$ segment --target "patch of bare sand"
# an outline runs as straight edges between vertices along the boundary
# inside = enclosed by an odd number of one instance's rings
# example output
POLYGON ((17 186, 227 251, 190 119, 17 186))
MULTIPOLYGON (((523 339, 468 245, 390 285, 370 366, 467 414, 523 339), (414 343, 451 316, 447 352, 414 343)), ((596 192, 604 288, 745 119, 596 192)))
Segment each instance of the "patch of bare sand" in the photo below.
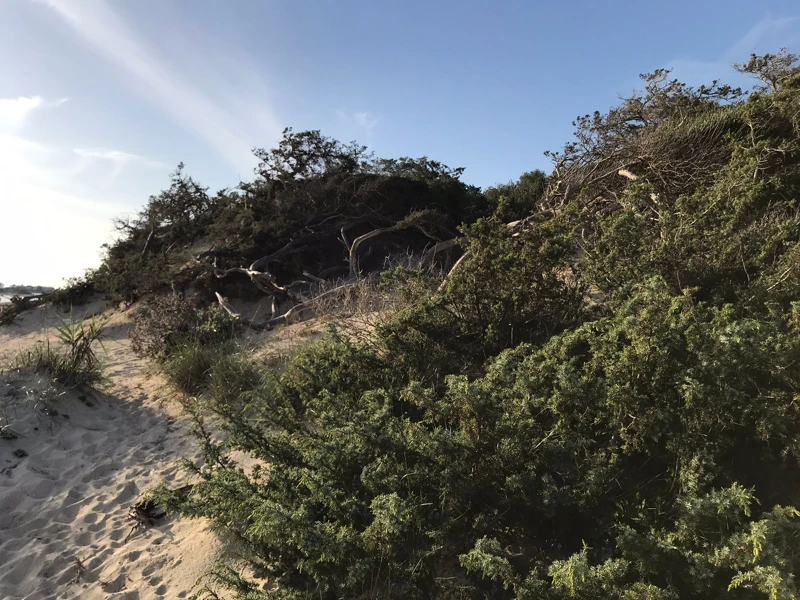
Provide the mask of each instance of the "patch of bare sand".
MULTIPOLYGON (((129 312, 108 311, 108 333, 114 339, 106 344, 108 384, 101 393, 54 392, 44 377, 5 373, 0 384, 0 424, 10 424, 0 444, 0 598, 16 599, 79 598, 188 598, 195 583, 216 558, 222 546, 203 521, 166 518, 153 526, 135 530, 126 542, 133 523, 128 519, 128 509, 142 492, 164 481, 175 487, 185 483, 176 459, 198 457, 197 449, 187 433, 188 424, 173 403, 164 401, 170 396, 161 379, 131 352, 127 336, 129 312)), ((46 305, 26 313, 13 326, 0 328, 0 355, 27 348, 43 338, 63 314, 46 305)), ((75 310, 75 315, 99 313, 103 305, 99 302, 75 310)))

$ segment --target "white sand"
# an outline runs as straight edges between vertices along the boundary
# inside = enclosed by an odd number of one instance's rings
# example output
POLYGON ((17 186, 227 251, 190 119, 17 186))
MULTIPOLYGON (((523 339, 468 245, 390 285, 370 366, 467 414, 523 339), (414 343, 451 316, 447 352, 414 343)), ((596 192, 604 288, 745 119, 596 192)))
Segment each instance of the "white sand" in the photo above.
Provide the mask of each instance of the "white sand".
MULTIPOLYGON (((47 401, 49 383, 43 378, 6 374, 0 377, 0 426, 9 421, 18 439, 0 439, 0 599, 87 598, 188 598, 199 576, 213 563, 222 546, 202 520, 177 520, 171 517, 136 531, 124 542, 133 525, 127 511, 139 494, 164 480, 175 487, 184 483, 182 470, 174 462, 181 457, 197 458, 197 451, 187 433, 187 420, 179 415, 160 379, 131 353, 127 339, 128 313, 112 312, 109 333, 116 340, 107 344, 109 384, 105 393, 94 393, 81 400, 75 391, 47 401), (59 414, 45 414, 44 407, 52 408, 59 414), (20 458, 13 453, 21 450, 28 454, 20 458)), ((47 306, 26 313, 16 325, 0 328, 0 355, 28 346, 43 337, 43 325, 54 322, 55 312, 47 306)), ((100 310, 99 303, 86 309, 100 310)))

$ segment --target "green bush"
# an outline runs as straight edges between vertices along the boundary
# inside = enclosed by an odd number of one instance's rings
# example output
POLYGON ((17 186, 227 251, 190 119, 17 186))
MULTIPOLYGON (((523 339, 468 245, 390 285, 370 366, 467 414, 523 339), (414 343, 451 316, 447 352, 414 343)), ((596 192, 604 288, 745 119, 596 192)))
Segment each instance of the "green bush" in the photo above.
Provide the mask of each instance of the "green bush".
POLYGON ((160 366, 170 383, 182 392, 188 395, 196 395, 205 389, 208 384, 214 365, 225 357, 226 350, 215 346, 203 346, 196 344, 187 344, 174 347, 160 362, 160 366))
POLYGON ((584 285, 572 275, 571 262, 576 251, 569 226, 558 221, 548 222, 517 237, 509 237, 506 225, 494 219, 483 219, 465 229, 466 237, 462 244, 468 256, 462 268, 456 270, 441 292, 419 298, 412 307, 381 328, 388 349, 396 360, 421 377, 452 373, 476 373, 488 357, 523 342, 540 342, 565 328, 579 324, 584 317, 584 285))
POLYGON ((234 432, 220 456, 228 449, 244 450, 271 464, 269 479, 247 477, 226 466, 211 466, 182 510, 211 517, 217 526, 231 532, 292 598, 308 588, 329 597, 353 597, 367 585, 380 597, 483 596, 524 597, 534 589, 546 597, 570 596, 573 585, 589 598, 598 580, 617 587, 621 598, 630 590, 658 589, 671 598, 707 594, 741 580, 743 586, 766 569, 779 589, 793 588, 792 510, 771 507, 789 500, 797 490, 778 481, 764 482, 761 475, 800 458, 800 421, 794 389, 800 384, 800 370, 794 364, 800 345, 794 313, 757 320, 736 318, 731 309, 696 306, 689 297, 674 297, 658 278, 636 289, 631 299, 613 315, 556 335, 542 346, 521 345, 491 361, 483 378, 449 376, 442 391, 405 379, 390 362, 347 340, 333 338, 295 358, 274 386, 249 397, 245 419, 224 394, 212 400, 212 408, 234 432), (753 542, 770 549, 753 561, 753 542), (660 556, 642 546, 667 544, 660 556), (771 532, 761 543, 752 528, 771 532), (702 554, 703 543, 722 555, 702 554), (749 551, 736 550, 750 538, 749 551), (757 497, 740 484, 762 491, 757 497), (540 580, 548 571, 553 581, 540 580))
POLYGON ((0 306, 0 325, 9 325, 13 324, 19 314, 19 311, 16 305, 10 302, 0 306))
POLYGON ((222 191, 214 195, 184 173, 182 164, 172 175, 169 188, 152 197, 142 211, 133 218, 116 222, 120 237, 106 248, 103 262, 94 275, 96 286, 116 300, 132 301, 147 293, 194 287, 216 292, 222 284, 236 286, 236 280, 219 282, 195 258, 198 251, 220 269, 246 266, 294 240, 297 244, 275 270, 279 283, 289 284, 306 270, 329 281, 348 272, 348 254, 339 237, 351 240, 374 229, 393 225, 415 213, 427 211, 442 217, 435 226, 410 230, 371 241, 374 259, 361 265, 366 270, 376 270, 390 253, 408 249, 420 251, 431 241, 451 235, 457 226, 489 214, 493 208, 478 188, 461 182, 462 169, 453 169, 427 158, 375 159, 357 144, 343 144, 316 131, 294 132, 288 128, 275 148, 254 150, 258 162, 255 181, 237 184, 237 191, 222 191))
POLYGON ((85 303, 91 299, 96 292, 95 275, 94 271, 89 271, 81 277, 68 278, 62 287, 57 288, 47 295, 47 299, 56 306, 65 307, 77 306, 85 303))
MULTIPOLYGON (((696 89, 666 79, 663 70, 646 79, 648 88, 609 112, 578 119, 578 140, 556 156, 556 172, 544 192, 554 217, 515 234, 495 217, 478 219, 464 229, 464 261, 440 285, 427 273, 398 270, 385 280, 405 294, 409 305, 365 342, 335 333, 295 355, 281 371, 258 374, 241 356, 191 357, 191 374, 208 393, 195 416, 206 464, 193 466, 198 481, 189 495, 163 495, 183 515, 207 518, 276 589, 267 593, 225 564, 212 570, 201 593, 226 588, 237 598, 472 598, 559 599, 796 598, 800 532, 797 475, 800 464, 800 252, 797 216, 800 211, 800 75, 790 54, 752 58, 742 69, 762 77, 768 87, 749 96, 717 84, 696 89), (244 471, 234 458, 245 453, 257 466, 244 471)), ((543 188, 535 186, 514 206, 497 199, 497 214, 523 206, 543 188)))
POLYGON ((9 325, 13 324, 18 316, 25 311, 39 306, 48 296, 43 295, 31 295, 23 296, 15 294, 11 297, 9 302, 0 306, 0 325, 9 325))

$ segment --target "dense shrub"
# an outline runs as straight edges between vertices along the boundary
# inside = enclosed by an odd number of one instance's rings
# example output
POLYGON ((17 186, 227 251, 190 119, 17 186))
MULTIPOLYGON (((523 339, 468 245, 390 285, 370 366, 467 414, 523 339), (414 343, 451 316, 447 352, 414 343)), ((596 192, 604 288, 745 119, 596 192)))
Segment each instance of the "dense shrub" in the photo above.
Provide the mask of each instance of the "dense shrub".
POLYGON ((495 214, 504 221, 512 221, 524 218, 537 211, 540 203, 546 194, 548 179, 545 173, 539 170, 522 174, 518 181, 488 188, 485 192, 486 199, 493 205, 495 214))
MULTIPOLYGON (((397 269, 385 282, 404 289, 409 306, 377 329, 369 343, 336 332, 298 354, 281 371, 258 374, 242 357, 225 356, 186 370, 207 392, 194 413, 206 456, 205 465, 193 465, 198 481, 189 496, 162 494, 183 515, 207 517, 277 589, 267 593, 224 564, 211 571, 204 591, 212 598, 224 586, 241 598, 601 598, 636 599, 797 598, 800 447, 800 336, 798 206, 800 195, 800 77, 790 54, 754 57, 740 69, 760 76, 766 87, 749 95, 716 84, 696 89, 668 80, 663 70, 646 79, 646 89, 607 113, 578 119, 578 139, 555 156, 556 166, 535 212, 553 217, 528 229, 510 229, 498 219, 514 189, 498 193, 494 218, 477 218, 463 230, 464 260, 442 283, 428 274, 397 269), (242 453, 254 459, 255 469, 243 470, 234 458, 242 453)), ((272 178, 283 187, 321 167, 316 163, 272 178)))
POLYGON ((226 353, 225 349, 215 346, 204 346, 192 343, 175 346, 160 362, 162 370, 171 384, 180 391, 188 395, 195 395, 202 391, 207 385, 212 371, 212 367, 223 358, 226 353))
POLYGON ((581 578, 611 577, 607 584, 644 590, 653 585, 678 598, 770 573, 778 586, 792 589, 793 555, 788 539, 797 529, 790 511, 771 507, 792 497, 795 488, 774 483, 761 487, 760 473, 800 457, 800 423, 795 394, 800 372, 794 364, 799 345, 794 314, 759 320, 737 319, 730 308, 699 307, 688 297, 673 297, 657 278, 635 290, 632 298, 613 315, 557 335, 541 346, 522 345, 489 362, 486 375, 473 381, 463 376, 450 376, 442 392, 402 377, 390 362, 348 341, 333 339, 298 356, 272 387, 249 399, 246 408, 233 408, 228 397, 216 395, 211 405, 232 429, 228 447, 244 450, 273 465, 268 481, 233 474, 226 466, 211 467, 183 511, 211 516, 220 527, 233 532, 286 590, 314 589, 330 597, 351 597, 370 585, 377 596, 420 597, 453 593, 523 597, 533 589, 556 598, 573 584, 591 595, 592 586, 581 578), (753 526, 770 532, 770 552, 753 561, 753 526), (750 522, 756 496, 740 483, 761 489, 762 521, 750 522), (573 561, 584 570, 571 585, 565 578, 573 561), (704 542, 724 555, 694 557, 704 542), (669 541, 668 548, 651 556, 645 546, 669 541), (554 580, 546 585, 540 578, 549 570, 554 580))
POLYGON ((563 222, 551 221, 515 237, 509 237, 506 225, 493 218, 481 220, 465 229, 466 236, 462 244, 468 257, 462 268, 455 270, 442 291, 420 299, 408 310, 402 313, 382 329, 387 347, 399 363, 413 370, 418 376, 433 375, 432 367, 439 373, 475 372, 488 358, 507 348, 523 342, 541 342, 564 328, 578 324, 583 317, 583 284, 571 276, 571 262, 576 250, 570 230, 563 222))
POLYGON ((64 285, 47 294, 47 300, 59 307, 69 307, 81 305, 89 301, 96 292, 95 275, 94 271, 89 271, 80 277, 69 278, 64 285))
POLYGON ((19 313, 18 308, 13 303, 9 302, 0 306, 0 325, 9 325, 13 324, 17 317, 19 313))
POLYGON ((275 149, 254 151, 259 160, 254 181, 239 184, 235 191, 222 191, 214 195, 183 172, 182 165, 173 174, 169 188, 150 199, 146 207, 134 218, 116 222, 120 237, 107 248, 104 259, 94 278, 96 285, 116 300, 130 301, 150 292, 195 287, 218 289, 222 285, 236 285, 236 278, 219 281, 208 276, 211 263, 220 269, 246 266, 294 241, 296 245, 282 259, 275 273, 278 283, 290 283, 309 271, 316 277, 330 280, 348 273, 348 252, 342 244, 372 230, 393 225, 422 210, 440 217, 423 228, 410 228, 373 239, 361 265, 366 272, 382 267, 384 257, 396 251, 420 250, 434 240, 451 237, 457 226, 489 214, 493 208, 478 188, 461 182, 462 169, 453 169, 429 159, 375 159, 357 144, 344 144, 313 131, 296 133, 287 129, 275 149), (201 253, 208 260, 202 264, 195 259, 201 253))
POLYGON ((23 312, 32 308, 39 306, 47 297, 46 295, 23 295, 14 294, 9 300, 9 302, 0 305, 0 325, 9 325, 13 324, 18 316, 23 312))

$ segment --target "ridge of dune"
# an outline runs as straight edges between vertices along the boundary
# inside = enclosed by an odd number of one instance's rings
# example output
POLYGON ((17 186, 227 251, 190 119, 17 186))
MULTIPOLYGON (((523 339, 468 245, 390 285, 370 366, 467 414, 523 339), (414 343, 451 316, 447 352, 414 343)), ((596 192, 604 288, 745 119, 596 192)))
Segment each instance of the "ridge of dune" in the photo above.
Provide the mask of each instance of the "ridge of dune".
MULTIPOLYGON (((128 598, 188 598, 197 580, 221 552, 222 544, 202 520, 161 519, 155 526, 135 529, 127 511, 141 493, 163 481, 176 486, 185 482, 177 459, 199 457, 188 431, 188 421, 168 399, 170 394, 162 382, 130 349, 127 333, 130 311, 109 311, 106 371, 109 380, 103 391, 86 394, 54 389, 44 377, 13 372, 0 373, 0 424, 8 423, 17 439, 0 439, 0 599, 128 598)), ((60 315, 52 307, 44 306, 23 314, 15 325, 0 329, 0 356, 29 347, 45 337, 60 315)), ((102 302, 84 307, 78 314, 101 312, 102 302)))

